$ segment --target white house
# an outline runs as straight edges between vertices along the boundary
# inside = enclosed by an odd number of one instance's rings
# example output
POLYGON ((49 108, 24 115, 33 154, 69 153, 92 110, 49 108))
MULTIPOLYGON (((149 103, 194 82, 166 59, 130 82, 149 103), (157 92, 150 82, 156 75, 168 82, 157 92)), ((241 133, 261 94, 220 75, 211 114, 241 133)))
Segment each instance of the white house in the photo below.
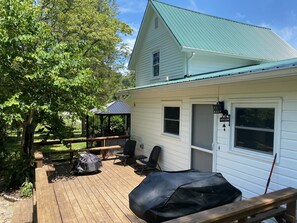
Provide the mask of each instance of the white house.
POLYGON ((161 145, 162 151, 159 161, 162 170, 183 170, 192 168, 200 170, 221 172, 227 180, 242 191, 244 197, 252 197, 264 193, 266 184, 275 154, 277 158, 270 185, 269 192, 289 186, 297 189, 297 52, 269 29, 211 16, 169 5, 155 0, 149 0, 129 64, 129 69, 135 70, 137 86, 132 89, 124 90, 120 93, 131 96, 131 135, 137 142, 137 152, 149 155, 154 145, 161 145), (224 102, 225 120, 220 120, 223 114, 214 114, 213 107, 218 102, 224 102))

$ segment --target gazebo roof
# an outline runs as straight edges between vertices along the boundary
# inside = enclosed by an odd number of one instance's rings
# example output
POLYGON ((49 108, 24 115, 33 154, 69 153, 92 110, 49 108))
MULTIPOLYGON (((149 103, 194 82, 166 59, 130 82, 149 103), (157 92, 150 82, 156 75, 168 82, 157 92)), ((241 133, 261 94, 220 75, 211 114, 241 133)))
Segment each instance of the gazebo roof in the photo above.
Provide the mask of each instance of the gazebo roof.
POLYGON ((119 100, 112 102, 108 104, 107 105, 104 109, 105 110, 99 110, 96 108, 91 109, 90 112, 92 112, 97 115, 124 115, 131 114, 130 106, 122 100, 119 100))

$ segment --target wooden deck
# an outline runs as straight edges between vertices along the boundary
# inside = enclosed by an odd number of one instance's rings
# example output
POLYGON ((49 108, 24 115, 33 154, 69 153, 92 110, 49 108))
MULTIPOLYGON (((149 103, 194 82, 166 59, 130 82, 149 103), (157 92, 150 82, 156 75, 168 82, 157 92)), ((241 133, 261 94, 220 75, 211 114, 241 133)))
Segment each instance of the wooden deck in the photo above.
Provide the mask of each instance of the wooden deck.
POLYGON ((50 184, 54 191, 56 200, 58 204, 57 211, 54 212, 61 216, 62 222, 80 222, 78 223, 88 222, 144 222, 133 214, 129 207, 129 203, 128 194, 145 178, 134 173, 134 170, 130 166, 114 165, 112 160, 107 160, 102 162, 103 166, 100 173, 94 175, 80 176, 65 180, 58 181, 50 184))

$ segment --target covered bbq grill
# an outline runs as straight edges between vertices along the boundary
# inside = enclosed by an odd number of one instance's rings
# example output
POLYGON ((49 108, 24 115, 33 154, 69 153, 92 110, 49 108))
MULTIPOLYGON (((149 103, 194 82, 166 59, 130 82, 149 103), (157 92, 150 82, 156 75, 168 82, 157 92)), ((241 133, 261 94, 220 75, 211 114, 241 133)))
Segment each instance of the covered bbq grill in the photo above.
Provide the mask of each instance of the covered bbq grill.
POLYGON ((85 154, 73 162, 73 172, 77 174, 85 174, 97 172, 102 165, 101 161, 96 155, 89 153, 87 153, 85 154))
POLYGON ((220 173, 205 173, 189 170, 190 171, 170 172, 155 172, 148 175, 129 195, 129 201, 130 209, 140 218, 149 222, 160 222, 187 215, 222 205, 241 199, 241 191, 240 191, 229 183, 220 173))

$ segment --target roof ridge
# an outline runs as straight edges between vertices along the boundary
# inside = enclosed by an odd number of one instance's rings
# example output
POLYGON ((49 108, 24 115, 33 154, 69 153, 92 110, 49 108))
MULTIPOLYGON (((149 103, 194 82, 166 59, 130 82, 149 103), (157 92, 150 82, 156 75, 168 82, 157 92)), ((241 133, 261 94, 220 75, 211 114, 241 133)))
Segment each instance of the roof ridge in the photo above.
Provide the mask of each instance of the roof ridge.
POLYGON ((241 22, 234 20, 226 18, 221 17, 208 14, 204 13, 203 13, 189 9, 185 8, 183 8, 179 6, 172 5, 164 2, 162 2, 158 0, 148 0, 152 2, 157 2, 168 6, 173 7, 184 10, 195 13, 206 16, 211 17, 217 19, 223 20, 236 23, 240 24, 254 27, 268 30, 271 30, 271 28, 260 26, 252 24, 241 22))

